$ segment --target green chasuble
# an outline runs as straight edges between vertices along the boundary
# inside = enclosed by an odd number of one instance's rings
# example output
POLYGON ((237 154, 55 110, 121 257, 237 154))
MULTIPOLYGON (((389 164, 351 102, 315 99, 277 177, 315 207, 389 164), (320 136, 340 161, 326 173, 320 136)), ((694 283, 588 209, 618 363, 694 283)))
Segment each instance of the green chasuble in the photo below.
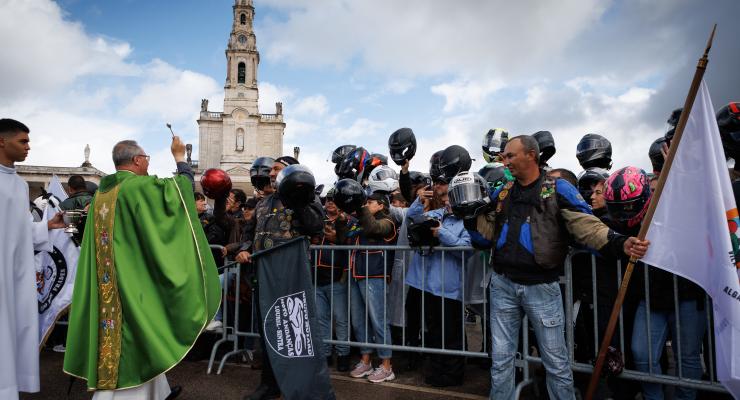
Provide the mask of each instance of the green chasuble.
POLYGON ((89 210, 75 282, 64 363, 64 372, 86 380, 89 389, 126 389, 144 384, 173 367, 182 360, 218 309, 221 296, 217 270, 207 240, 197 216, 191 183, 185 176, 162 179, 152 176, 139 176, 127 171, 120 171, 103 179, 89 210))

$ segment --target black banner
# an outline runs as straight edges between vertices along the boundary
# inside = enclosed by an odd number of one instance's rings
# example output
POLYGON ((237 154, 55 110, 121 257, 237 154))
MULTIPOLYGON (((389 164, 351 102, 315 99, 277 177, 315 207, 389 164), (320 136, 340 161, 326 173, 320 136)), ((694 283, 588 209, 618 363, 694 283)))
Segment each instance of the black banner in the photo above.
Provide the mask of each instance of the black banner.
POLYGON ((296 238, 278 246, 256 253, 252 257, 258 268, 259 292, 259 305, 262 317, 265 344, 274 374, 284 398, 288 400, 301 399, 334 399, 335 397, 330 381, 329 372, 322 352, 314 299, 314 290, 309 269, 308 252, 308 241, 303 238, 296 238))

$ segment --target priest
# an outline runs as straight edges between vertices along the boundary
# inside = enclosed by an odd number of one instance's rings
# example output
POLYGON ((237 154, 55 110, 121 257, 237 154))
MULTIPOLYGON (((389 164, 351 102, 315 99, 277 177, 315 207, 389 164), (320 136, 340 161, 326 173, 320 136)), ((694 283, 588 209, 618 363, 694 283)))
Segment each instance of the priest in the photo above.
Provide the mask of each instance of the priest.
POLYGON ((65 227, 60 214, 48 221, 32 222, 28 184, 16 174, 15 163, 24 161, 30 149, 29 129, 24 123, 11 119, 0 119, 0 221, 4 222, 0 234, 0 354, 4 354, 0 366, 0 399, 18 399, 18 392, 39 392, 38 309, 34 257, 34 250, 51 250, 49 240, 48 229, 65 227))
POLYGON ((196 211, 193 190, 193 174, 185 159, 185 145, 175 135, 172 140, 171 151, 177 164, 177 176, 169 178, 148 177, 149 156, 135 141, 127 140, 117 143, 113 149, 113 161, 117 172, 102 179, 97 193, 90 206, 79 260, 70 316, 64 370, 68 374, 86 380, 88 389, 96 391, 93 399, 133 398, 154 400, 174 397, 177 393, 171 392, 164 374, 182 360, 218 309, 221 295, 216 267, 196 211))

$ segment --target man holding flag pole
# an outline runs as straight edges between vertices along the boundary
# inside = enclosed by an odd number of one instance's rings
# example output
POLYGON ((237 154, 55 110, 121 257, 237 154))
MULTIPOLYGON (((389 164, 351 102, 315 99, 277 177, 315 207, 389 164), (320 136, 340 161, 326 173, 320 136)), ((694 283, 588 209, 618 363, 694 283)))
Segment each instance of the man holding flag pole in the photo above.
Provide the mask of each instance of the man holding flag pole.
MULTIPOLYGON (((652 244, 642 261, 697 283, 712 297, 714 310, 714 331, 716 346, 717 375, 720 381, 735 398, 740 398, 740 291, 739 270, 733 243, 737 243, 738 213, 727 169, 718 127, 708 90, 702 79, 706 67, 714 33, 714 28, 703 56, 700 60, 657 186, 638 237, 648 239, 652 244)), ((630 259, 599 353, 586 397, 592 399, 603 364, 606 347, 610 343, 635 261, 630 259)))

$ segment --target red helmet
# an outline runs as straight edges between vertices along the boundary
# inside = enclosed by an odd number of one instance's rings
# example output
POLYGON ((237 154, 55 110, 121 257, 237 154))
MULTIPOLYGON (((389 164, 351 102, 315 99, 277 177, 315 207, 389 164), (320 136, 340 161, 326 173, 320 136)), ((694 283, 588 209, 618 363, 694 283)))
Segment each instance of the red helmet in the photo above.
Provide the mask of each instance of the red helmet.
POLYGON ((640 224, 647 210, 651 194, 649 179, 645 171, 639 168, 628 166, 620 169, 612 174, 606 181, 605 186, 604 197, 607 205, 607 209, 610 217, 617 222, 626 223, 629 228, 640 224))
POLYGON ((213 199, 222 198, 228 196, 230 191, 232 188, 232 183, 230 177, 225 171, 216 168, 212 168, 205 171, 202 176, 200 181, 204 194, 208 197, 213 199))

